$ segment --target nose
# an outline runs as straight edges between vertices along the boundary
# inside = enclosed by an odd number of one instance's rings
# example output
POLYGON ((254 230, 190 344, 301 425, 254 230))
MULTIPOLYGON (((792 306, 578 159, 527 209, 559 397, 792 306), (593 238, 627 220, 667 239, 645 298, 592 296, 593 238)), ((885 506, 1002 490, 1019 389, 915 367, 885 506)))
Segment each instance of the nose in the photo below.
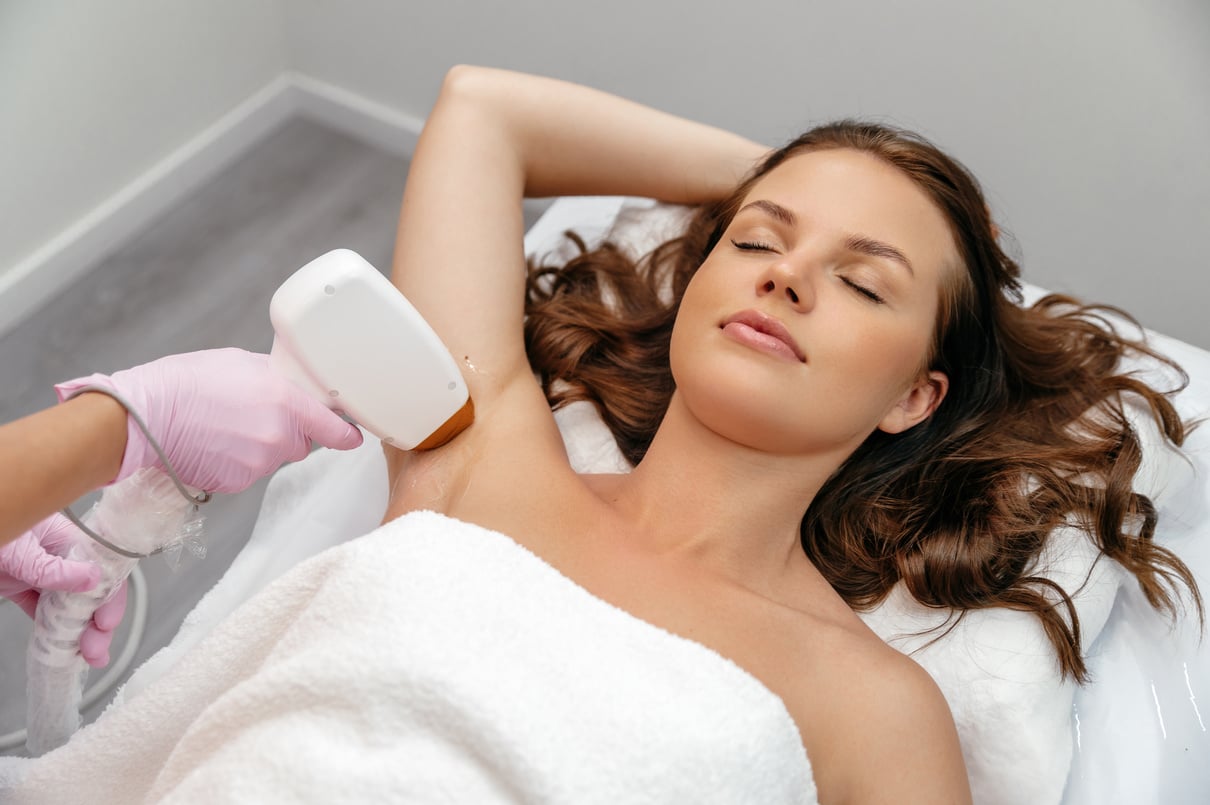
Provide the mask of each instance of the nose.
POLYGON ((757 280, 757 294, 762 297, 772 295, 788 302, 796 311, 808 311, 814 304, 814 290, 806 271, 799 270, 787 259, 779 259, 769 265, 757 280))

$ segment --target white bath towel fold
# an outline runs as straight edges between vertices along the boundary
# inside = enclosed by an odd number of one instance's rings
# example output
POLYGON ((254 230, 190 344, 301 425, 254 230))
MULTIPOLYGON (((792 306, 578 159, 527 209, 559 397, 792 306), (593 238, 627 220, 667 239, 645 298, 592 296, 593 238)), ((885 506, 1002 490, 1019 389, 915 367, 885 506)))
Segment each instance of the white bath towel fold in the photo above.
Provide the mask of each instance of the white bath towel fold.
POLYGON ((417 512, 306 561, 253 598, 146 690, 77 734, 68 745, 28 764, 19 786, 6 792, 11 802, 137 802, 398 801, 417 802, 816 802, 814 782, 798 730, 779 699, 735 664, 704 647, 656 628, 594 597, 504 535, 430 512, 417 512))

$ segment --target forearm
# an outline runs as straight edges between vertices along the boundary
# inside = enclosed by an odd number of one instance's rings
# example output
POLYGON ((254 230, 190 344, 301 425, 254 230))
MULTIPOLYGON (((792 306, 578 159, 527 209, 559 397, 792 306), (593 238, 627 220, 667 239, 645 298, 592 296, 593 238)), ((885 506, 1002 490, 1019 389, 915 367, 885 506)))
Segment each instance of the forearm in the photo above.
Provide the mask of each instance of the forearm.
POLYGON ((521 202, 524 196, 579 195, 641 195, 678 203, 696 203, 725 197, 766 151, 763 147, 722 130, 688 121, 601 92, 556 80, 484 68, 457 67, 448 74, 413 154, 406 182, 391 279, 423 315, 458 361, 470 361, 480 370, 466 378, 478 408, 518 378, 532 380, 522 338, 526 273, 521 202))
POLYGON ((483 68, 458 68, 451 75, 450 90, 464 102, 475 104, 498 126, 519 156, 527 196, 584 195, 641 195, 678 203, 696 203, 720 198, 730 191, 769 149, 761 145, 721 129, 677 117, 607 93, 553 79, 483 68))
POLYGON ((82 495, 113 480, 121 464, 127 437, 127 416, 123 406, 104 394, 87 393, 67 402, 0 427, 0 509, 0 544, 8 542, 48 515, 68 505, 82 495))

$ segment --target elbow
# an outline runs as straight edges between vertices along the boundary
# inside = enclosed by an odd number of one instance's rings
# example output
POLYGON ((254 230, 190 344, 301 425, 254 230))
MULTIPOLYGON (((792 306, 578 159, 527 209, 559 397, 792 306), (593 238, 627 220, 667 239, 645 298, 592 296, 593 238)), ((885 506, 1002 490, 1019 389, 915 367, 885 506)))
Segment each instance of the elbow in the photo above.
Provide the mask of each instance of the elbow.
POLYGON ((486 68, 473 65, 463 64, 458 64, 451 67, 446 73, 443 81, 442 90, 453 90, 464 84, 472 81, 483 72, 486 68))
POLYGON ((482 101, 492 97, 492 87, 497 81, 498 71, 485 67, 460 64, 452 67, 446 72, 440 91, 441 99, 477 100, 482 101))
POLYGON ((474 130, 481 133, 490 132, 494 136, 514 141, 521 137, 516 131, 522 122, 519 118, 515 101, 519 90, 517 74, 498 69, 467 65, 457 65, 447 70, 430 122, 437 116, 456 121, 452 126, 463 131, 474 130))

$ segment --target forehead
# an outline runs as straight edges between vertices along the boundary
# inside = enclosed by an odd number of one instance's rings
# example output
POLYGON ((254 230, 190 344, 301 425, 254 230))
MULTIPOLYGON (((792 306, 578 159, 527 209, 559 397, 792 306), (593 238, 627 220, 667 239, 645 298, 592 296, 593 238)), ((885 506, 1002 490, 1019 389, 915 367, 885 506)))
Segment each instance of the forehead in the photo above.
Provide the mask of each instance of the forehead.
POLYGON ((886 242, 903 251, 915 266, 931 266, 938 276, 945 266, 957 266, 957 252, 947 220, 925 191, 900 170, 872 155, 847 149, 829 149, 801 153, 791 157, 760 179, 746 196, 741 207, 756 199, 768 199, 790 210, 804 230, 811 232, 831 232, 844 236, 856 234, 886 242))

